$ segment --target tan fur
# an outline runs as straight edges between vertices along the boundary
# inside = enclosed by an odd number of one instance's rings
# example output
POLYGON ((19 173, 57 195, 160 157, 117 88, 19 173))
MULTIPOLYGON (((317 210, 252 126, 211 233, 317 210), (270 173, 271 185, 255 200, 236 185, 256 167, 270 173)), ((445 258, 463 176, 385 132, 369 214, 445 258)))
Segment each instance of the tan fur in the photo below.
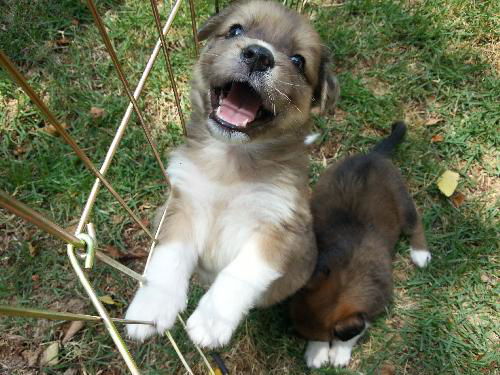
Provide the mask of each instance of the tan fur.
POLYGON ((277 303, 293 293, 306 283, 314 268, 316 252, 309 202, 308 183, 308 157, 304 141, 310 130, 310 108, 333 102, 338 95, 338 87, 327 66, 328 61, 318 36, 306 19, 276 2, 251 1, 235 3, 207 21, 200 29, 199 39, 207 42, 194 69, 191 94, 192 115, 188 125, 186 143, 170 154, 168 172, 172 185, 172 192, 167 203, 167 216, 161 229, 160 237, 145 273, 146 282, 139 288, 126 314, 127 319, 151 320, 156 326, 127 326, 129 337, 142 340, 171 327, 178 313, 186 307, 189 278, 196 269, 201 279, 210 286, 185 324, 192 342, 205 347, 217 347, 227 344, 241 320, 252 307, 277 303), (237 23, 237 36, 231 33, 237 23))
MULTIPOLYGON (((209 179, 226 186, 261 183, 271 184, 279 190, 291 192, 295 197, 293 217, 281 220, 276 223, 256 222, 255 226, 260 228, 263 258, 284 275, 272 284, 259 305, 266 306, 280 301, 301 287, 310 275, 314 266, 316 254, 308 198, 308 160, 303 142, 304 137, 310 130, 309 112, 314 103, 313 93, 327 77, 320 76, 320 65, 326 61, 319 37, 304 17, 274 2, 266 1, 253 1, 234 4, 212 18, 200 31, 200 39, 208 39, 194 72, 191 95, 193 107, 192 118, 189 125, 187 142, 175 152, 198 166, 209 179), (236 62, 242 48, 255 40, 261 40, 272 45, 276 52, 273 84, 278 91, 269 93, 279 113, 276 119, 267 126, 250 130, 251 143, 214 147, 214 142, 205 125, 210 106, 208 92, 211 81, 217 82, 239 74, 239 66, 236 62), (301 76, 289 62, 289 56, 298 53, 306 58, 306 77, 301 76), (245 37, 227 41, 224 36, 230 26, 236 23, 245 25, 245 37)), ((199 266, 202 271, 211 265, 202 259, 216 257, 220 239, 219 234, 225 229, 217 223, 231 201, 231 197, 226 197, 213 205, 211 215, 212 223, 199 266)), ((187 218, 193 215, 192 204, 181 192, 171 198, 171 206, 182 213, 171 214, 164 227, 168 231, 175 215, 187 218)), ((268 100, 264 92, 263 99, 268 100)))

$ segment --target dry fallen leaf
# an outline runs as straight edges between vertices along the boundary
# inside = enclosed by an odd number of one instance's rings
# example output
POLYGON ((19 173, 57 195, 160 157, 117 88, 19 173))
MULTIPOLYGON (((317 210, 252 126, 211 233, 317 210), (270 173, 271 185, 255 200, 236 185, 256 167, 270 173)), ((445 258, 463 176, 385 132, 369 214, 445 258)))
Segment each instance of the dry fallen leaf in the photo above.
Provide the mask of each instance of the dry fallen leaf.
POLYGON ((103 249, 105 253, 114 258, 119 258, 123 255, 118 248, 115 247, 110 245, 108 245, 103 248, 103 249))
POLYGON ((60 39, 54 41, 57 46, 63 47, 61 46, 68 46, 71 42, 71 40, 65 37, 61 37, 60 39))
POLYGON ((84 321, 72 321, 65 333, 65 334, 62 340, 62 344, 64 344, 72 339, 73 336, 84 327, 85 323, 84 321))
POLYGON ((432 136, 431 141, 431 143, 438 143, 443 141, 444 139, 443 135, 439 134, 432 136))
POLYGON ((75 224, 71 225, 70 225, 66 227, 65 228, 66 231, 71 233, 74 234, 78 226, 78 223, 75 224))
POLYGON ((120 259, 125 261, 126 260, 139 259, 148 257, 149 253, 143 249, 137 248, 130 253, 126 253, 121 255, 120 259))
POLYGON ((465 196, 463 193, 459 192, 455 192, 451 197, 450 199, 453 205, 457 208, 458 208, 462 205, 465 200, 465 196))
POLYGON ((445 196, 449 197, 452 195, 456 188, 458 184, 459 174, 455 172, 448 170, 447 170, 438 178, 437 183, 437 185, 439 189, 445 196))
POLYGON ((425 125, 430 126, 434 125, 442 121, 443 121, 443 119, 439 117, 436 117, 432 116, 426 120, 425 125))
POLYGON ((39 357, 42 351, 42 350, 41 346, 39 348, 33 351, 27 350, 23 351, 22 354, 23 358, 26 360, 29 367, 33 367, 37 364, 38 360, 39 357))
MULTIPOLYGON (((55 126, 49 123, 45 122, 45 126, 41 129, 43 130, 49 134, 54 135, 59 135, 59 132, 55 126)), ((61 123, 61 126, 65 129, 69 128, 68 127, 68 125, 64 123, 61 123)))
POLYGON ((102 302, 106 304, 113 305, 117 304, 116 303, 112 298, 112 297, 108 295, 103 295, 105 296, 101 296, 97 298, 102 302))
POLYGON ((482 282, 489 284, 493 286, 495 286, 497 285, 497 281, 494 276, 490 276, 484 273, 480 275, 480 278, 482 282))
POLYGON ((380 375, 394 375, 396 372, 395 366, 394 365, 389 363, 385 363, 381 368, 380 373, 380 375))
POLYGON ((141 211, 153 208, 154 206, 148 203, 146 203, 139 206, 139 211, 141 211))
POLYGON ((57 342, 52 342, 44 351, 41 357, 40 361, 40 365, 43 366, 53 366, 58 364, 58 359, 59 343, 57 342))
POLYGON ((21 155, 25 153, 26 153, 27 149, 27 147, 21 146, 22 145, 18 146, 14 149, 13 154, 17 156, 21 155))
POLYGON ((101 108, 97 107, 91 107, 90 112, 91 116, 95 119, 98 119, 104 116, 105 112, 105 110, 101 108))
POLYGON ((111 220, 112 223, 115 224, 120 224, 122 221, 123 223, 124 217, 120 215, 112 215, 111 220))
POLYGON ((28 247, 30 255, 31 256, 33 257, 37 255, 38 251, 38 249, 30 242, 28 242, 28 247))

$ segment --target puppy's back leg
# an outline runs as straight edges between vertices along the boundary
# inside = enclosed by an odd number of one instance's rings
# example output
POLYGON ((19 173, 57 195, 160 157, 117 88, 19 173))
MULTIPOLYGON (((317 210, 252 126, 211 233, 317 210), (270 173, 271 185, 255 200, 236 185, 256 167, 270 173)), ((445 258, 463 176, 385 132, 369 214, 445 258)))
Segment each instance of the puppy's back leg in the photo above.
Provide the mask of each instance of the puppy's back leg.
POLYGON ((414 264, 421 268, 427 266, 431 259, 431 254, 428 249, 423 226, 421 218, 417 211, 415 204, 401 178, 400 177, 398 182, 394 187, 394 192, 398 200, 398 209, 404 233, 410 236, 410 255, 414 264))
POLYGON ((425 234, 421 218, 417 211, 414 203, 409 194, 405 189, 402 195, 400 206, 401 216, 404 224, 403 229, 404 233, 410 236, 410 255, 414 264, 421 268, 427 266, 431 259, 431 254, 428 248, 425 236, 425 234))
POLYGON ((423 226, 422 221, 418 213, 415 224, 411 229, 409 234, 410 236, 410 255, 412 260, 414 264, 421 268, 427 266, 431 259, 431 254, 428 248, 423 226))

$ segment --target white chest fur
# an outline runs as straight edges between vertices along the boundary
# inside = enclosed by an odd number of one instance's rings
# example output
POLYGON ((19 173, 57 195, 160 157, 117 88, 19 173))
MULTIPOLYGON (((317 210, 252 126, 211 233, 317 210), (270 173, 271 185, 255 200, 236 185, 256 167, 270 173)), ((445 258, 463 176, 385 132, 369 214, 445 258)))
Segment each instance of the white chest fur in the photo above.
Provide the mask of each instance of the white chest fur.
POLYGON ((207 159, 200 161, 181 149, 173 154, 169 164, 168 171, 172 184, 181 194, 184 206, 188 210, 193 230, 193 243, 199 255, 199 272, 204 280, 210 282, 217 273, 235 258, 245 242, 264 225, 275 225, 288 220, 292 217, 299 193, 285 174, 270 175, 261 173, 258 166, 251 166, 252 160, 243 158, 248 165, 243 170, 252 176, 242 175, 242 158, 235 160, 234 149, 227 145, 215 142, 205 148, 203 152, 207 159))

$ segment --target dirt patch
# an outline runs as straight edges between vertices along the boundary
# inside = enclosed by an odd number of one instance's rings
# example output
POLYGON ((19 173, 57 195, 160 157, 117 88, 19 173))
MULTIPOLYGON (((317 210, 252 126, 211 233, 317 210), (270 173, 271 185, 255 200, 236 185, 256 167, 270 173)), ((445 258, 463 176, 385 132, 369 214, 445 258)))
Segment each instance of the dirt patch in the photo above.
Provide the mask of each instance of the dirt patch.
POLYGON ((468 190, 468 196, 471 198, 478 198, 494 205, 500 198, 500 178, 499 178, 488 173, 485 168, 487 165, 492 168, 494 168, 495 158, 489 155, 483 158, 483 163, 480 164, 476 163, 469 168, 469 177, 475 182, 475 187, 468 190))
POLYGON ((500 74, 500 41, 494 41, 490 42, 485 45, 478 48, 480 52, 491 65, 492 65, 496 72, 500 74))
POLYGON ((6 335, 5 338, 0 338, 0 374, 17 374, 21 375, 36 374, 36 369, 31 369, 27 368, 29 355, 28 354, 29 350, 24 342, 24 338, 20 336, 6 335), (23 358, 23 353, 27 354, 23 358))

